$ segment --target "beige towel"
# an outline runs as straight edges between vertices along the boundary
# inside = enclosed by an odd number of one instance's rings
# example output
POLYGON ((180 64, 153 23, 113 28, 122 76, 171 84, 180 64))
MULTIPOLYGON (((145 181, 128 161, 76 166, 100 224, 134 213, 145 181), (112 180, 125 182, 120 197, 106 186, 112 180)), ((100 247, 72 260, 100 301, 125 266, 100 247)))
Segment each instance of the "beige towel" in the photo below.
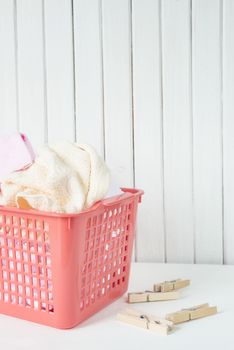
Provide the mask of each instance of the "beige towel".
POLYGON ((22 208, 32 208, 44 211, 62 213, 77 213, 88 207, 105 196, 109 188, 110 176, 109 170, 101 158, 91 146, 84 144, 79 144, 67 142, 62 142, 50 146, 46 145, 41 148, 34 164, 26 170, 12 173, 1 185, 2 193, 1 204, 9 206, 16 206, 22 208))

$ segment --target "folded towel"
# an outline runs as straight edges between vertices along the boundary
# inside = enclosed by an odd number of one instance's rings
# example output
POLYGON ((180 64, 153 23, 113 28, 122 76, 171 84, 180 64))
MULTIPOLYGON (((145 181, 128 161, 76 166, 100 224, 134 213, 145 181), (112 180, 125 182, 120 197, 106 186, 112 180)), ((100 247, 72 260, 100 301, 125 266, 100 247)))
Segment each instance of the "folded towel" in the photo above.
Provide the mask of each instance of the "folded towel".
POLYGON ((25 135, 18 133, 8 136, 1 136, 0 139, 0 184, 11 172, 19 170, 28 166, 32 163, 35 157, 32 147, 28 139, 25 135))
POLYGON ((101 158, 91 146, 84 144, 79 144, 68 142, 63 142, 56 144, 43 146, 39 151, 38 156, 32 166, 25 170, 13 173, 2 183, 2 193, 1 204, 9 206, 16 206, 20 208, 32 208, 44 211, 62 213, 77 213, 89 207, 97 201, 105 197, 109 187, 110 177, 109 170, 101 158))

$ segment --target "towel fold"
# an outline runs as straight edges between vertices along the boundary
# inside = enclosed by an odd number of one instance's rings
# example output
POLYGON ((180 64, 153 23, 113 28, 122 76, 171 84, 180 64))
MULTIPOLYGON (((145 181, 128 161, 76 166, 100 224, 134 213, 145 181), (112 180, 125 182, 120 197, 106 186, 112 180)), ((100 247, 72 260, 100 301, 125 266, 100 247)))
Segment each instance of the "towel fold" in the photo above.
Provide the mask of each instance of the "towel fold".
POLYGON ((4 180, 1 187, 2 191, 1 204, 8 206, 14 206, 25 209, 32 208, 44 211, 62 213, 77 213, 84 209, 88 208, 97 201, 105 197, 109 187, 110 179, 110 174, 108 169, 104 162, 92 147, 86 144, 78 144, 64 141, 53 145, 45 145, 40 149, 33 165, 25 170, 12 173, 8 178, 4 180))

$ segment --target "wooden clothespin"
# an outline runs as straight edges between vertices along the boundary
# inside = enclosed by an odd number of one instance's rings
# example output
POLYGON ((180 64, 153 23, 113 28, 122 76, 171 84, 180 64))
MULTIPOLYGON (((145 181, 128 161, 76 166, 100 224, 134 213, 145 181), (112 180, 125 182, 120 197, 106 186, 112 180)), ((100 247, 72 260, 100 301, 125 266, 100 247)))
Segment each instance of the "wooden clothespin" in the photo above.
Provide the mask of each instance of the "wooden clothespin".
POLYGON ((164 335, 166 335, 171 332, 174 328, 174 326, 173 322, 160 318, 150 315, 131 309, 127 309, 117 314, 117 319, 122 322, 137 326, 138 327, 146 329, 160 333, 164 335))
POLYGON ((133 303, 148 302, 159 301, 174 300, 179 298, 180 297, 180 293, 175 291, 162 293, 160 292, 147 291, 143 292, 133 293, 128 293, 128 303, 133 303))
POLYGON ((189 284, 190 286, 190 280, 187 280, 178 279, 170 281, 165 281, 161 283, 155 284, 154 287, 154 291, 157 292, 169 292, 175 290, 176 290, 187 287, 189 284))
POLYGON ((192 320, 197 319, 215 314, 217 313, 217 307, 215 306, 210 307, 208 303, 205 304, 199 305, 189 308, 173 313, 168 314, 166 315, 166 319, 171 321, 175 324, 181 323, 192 320))

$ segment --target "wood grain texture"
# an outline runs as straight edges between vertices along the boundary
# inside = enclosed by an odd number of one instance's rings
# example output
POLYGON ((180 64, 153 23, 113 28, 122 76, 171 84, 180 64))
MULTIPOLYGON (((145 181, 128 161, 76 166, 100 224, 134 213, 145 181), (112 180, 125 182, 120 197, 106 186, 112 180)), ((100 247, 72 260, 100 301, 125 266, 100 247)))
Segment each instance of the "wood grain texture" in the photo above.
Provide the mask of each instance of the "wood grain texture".
POLYGON ((105 125, 106 160, 115 181, 120 186, 133 186, 133 154, 132 123, 131 66, 131 48, 130 25, 130 1, 122 0, 102 0, 102 7, 103 31, 103 56, 104 78, 104 103, 105 125))
POLYGON ((76 127, 77 141, 91 143, 104 157, 104 141, 103 90, 102 50, 102 31, 101 8, 101 4, 100 0, 74 0, 74 34, 75 42, 76 92, 76 127))
POLYGON ((193 114, 194 148, 194 197, 195 201, 196 255, 196 262, 201 263, 222 263, 223 256, 222 253, 222 151, 221 122, 221 73, 220 50, 220 0, 197 0, 193 2, 193 94, 193 114))
POLYGON ((193 262, 193 236, 194 232, 193 219, 192 184, 192 129, 191 106, 191 86, 190 25, 190 0, 164 0, 162 3, 162 26, 163 92, 163 123, 164 145, 164 177, 165 217, 167 253, 167 262, 193 262))
POLYGON ((42 7, 42 0, 36 0, 33 2, 29 0, 17 0, 17 18, 18 60, 18 76, 19 98, 19 127, 20 131, 26 134, 32 141, 33 146, 36 148, 44 142, 45 120, 45 105, 44 82, 43 42, 43 30, 42 7))
POLYGON ((48 138, 49 142, 58 141, 62 139, 66 139, 72 141, 75 139, 75 128, 74 97, 74 82, 73 59, 72 10, 72 5, 71 1, 65 0, 45 0, 44 3, 45 27, 45 42, 46 64, 47 101, 48 129, 48 138))
POLYGON ((233 34, 234 30, 234 2, 230 0, 224 0, 223 5, 223 153, 224 197, 224 262, 228 264, 234 264, 234 234, 233 236, 234 228, 234 217, 233 213, 234 193, 234 156, 233 158, 234 150, 234 120, 233 116, 234 106, 233 92, 234 82, 234 38, 233 34))
POLYGON ((1 123, 0 132, 1 134, 5 134, 10 133, 17 130, 17 111, 18 107, 17 96, 16 71, 17 70, 16 63, 16 46, 15 27, 16 23, 15 19, 15 15, 14 0, 4 0, 0 2, 0 45, 1 49, 0 60, 0 125, 1 123))
POLYGON ((138 218, 138 224, 136 248, 136 253, 137 261, 164 261, 164 228, 163 205, 162 150, 162 128, 161 121, 162 117, 161 108, 161 89, 160 54, 159 1, 149 0, 143 2, 140 0, 133 0, 132 4, 133 44, 133 84, 134 116, 134 138, 135 160, 135 186, 138 188, 143 188, 145 192, 140 210, 140 214, 138 218))

